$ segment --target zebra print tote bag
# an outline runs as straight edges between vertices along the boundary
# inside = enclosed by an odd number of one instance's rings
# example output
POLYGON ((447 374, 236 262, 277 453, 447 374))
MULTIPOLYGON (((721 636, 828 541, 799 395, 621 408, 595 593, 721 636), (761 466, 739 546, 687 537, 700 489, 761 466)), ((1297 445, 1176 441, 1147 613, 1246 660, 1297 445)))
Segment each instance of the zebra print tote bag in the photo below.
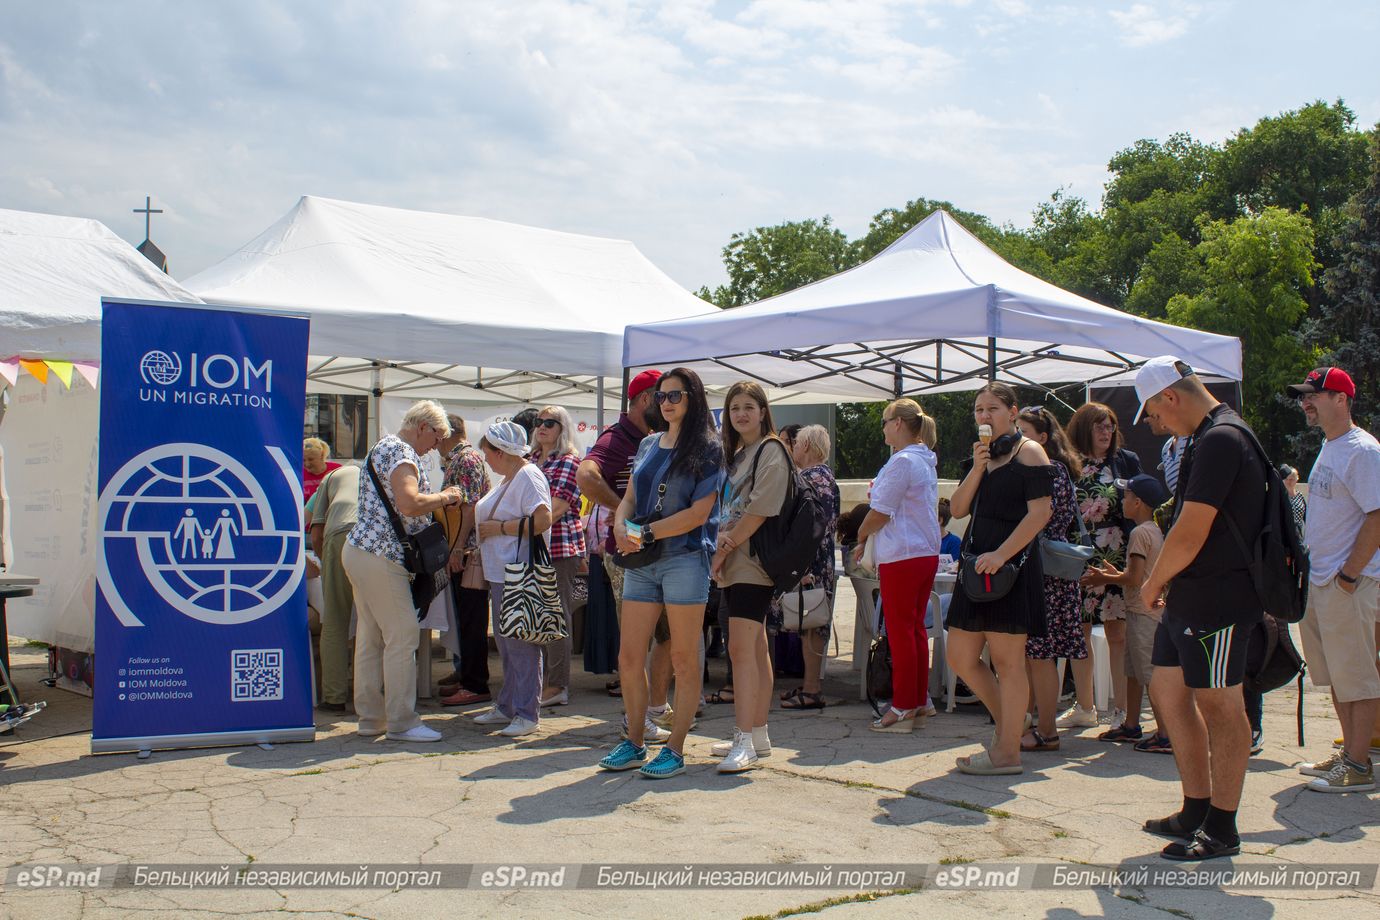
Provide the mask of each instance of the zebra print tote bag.
POLYGON ((528 643, 545 644, 566 638, 568 633, 557 587, 557 577, 546 542, 533 532, 533 519, 529 515, 520 522, 518 558, 505 566, 505 583, 498 627, 500 635, 528 643), (521 544, 525 532, 528 538, 528 559, 521 559, 521 544))

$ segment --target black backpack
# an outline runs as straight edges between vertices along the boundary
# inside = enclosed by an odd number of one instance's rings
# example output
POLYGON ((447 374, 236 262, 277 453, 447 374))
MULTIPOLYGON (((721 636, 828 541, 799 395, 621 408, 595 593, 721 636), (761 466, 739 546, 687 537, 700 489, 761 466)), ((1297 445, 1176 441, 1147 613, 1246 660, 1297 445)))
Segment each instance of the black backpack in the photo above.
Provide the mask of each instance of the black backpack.
MULTIPOLYGON (((780 594, 795 588, 808 571, 826 537, 831 522, 826 518, 821 499, 800 472, 795 469, 784 443, 772 437, 786 455, 787 462, 791 470, 786 497, 781 510, 777 515, 767 518, 750 539, 751 552, 773 582, 775 593, 780 594)), ((754 457, 750 482, 754 485, 758 463, 764 450, 770 449, 769 445, 763 445, 754 457)))
POLYGON ((1214 423, 1235 428, 1245 433, 1265 469, 1266 489, 1263 526, 1254 546, 1249 546, 1234 521, 1227 515, 1222 515, 1245 558, 1259 599, 1266 613, 1286 623, 1299 623, 1305 615, 1310 566, 1308 550, 1299 536, 1288 494, 1276 467, 1269 459, 1253 431, 1240 418, 1226 417, 1214 423))
POLYGON ((1247 647, 1246 673, 1243 685, 1246 692, 1262 694, 1278 689, 1296 680, 1298 692, 1296 719, 1299 746, 1304 745, 1303 726, 1303 678, 1307 670, 1304 660, 1294 644, 1287 624, 1275 617, 1266 616, 1255 626, 1247 647))

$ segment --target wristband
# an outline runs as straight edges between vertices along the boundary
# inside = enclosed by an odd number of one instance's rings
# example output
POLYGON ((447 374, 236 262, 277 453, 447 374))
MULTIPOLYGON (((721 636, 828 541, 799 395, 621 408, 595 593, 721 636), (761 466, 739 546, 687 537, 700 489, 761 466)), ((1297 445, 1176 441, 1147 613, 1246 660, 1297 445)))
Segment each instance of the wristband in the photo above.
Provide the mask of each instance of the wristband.
POLYGON ((1345 584, 1352 585, 1357 583, 1358 579, 1347 575, 1343 571, 1339 570, 1336 577, 1345 584))

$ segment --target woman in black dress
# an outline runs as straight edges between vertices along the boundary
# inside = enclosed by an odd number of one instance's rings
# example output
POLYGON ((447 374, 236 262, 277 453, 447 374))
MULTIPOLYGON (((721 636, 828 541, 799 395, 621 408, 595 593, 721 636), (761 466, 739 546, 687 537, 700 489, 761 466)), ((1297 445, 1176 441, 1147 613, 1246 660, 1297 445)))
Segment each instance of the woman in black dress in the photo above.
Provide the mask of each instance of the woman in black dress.
POLYGON ((1025 666, 1026 637, 1045 635, 1044 578, 1035 540, 1052 515, 1052 468, 1043 447, 1020 434, 1016 393, 1004 384, 990 383, 977 393, 973 412, 981 438, 973 447, 972 466, 950 500, 954 517, 971 516, 962 565, 982 574, 996 573, 1007 562, 1017 566, 1019 574, 1011 591, 997 601, 973 602, 959 586, 954 593, 946 625, 949 631, 947 653, 949 665, 986 706, 997 724, 990 750, 957 760, 959 771, 978 775, 1021 774, 1020 742, 1029 689, 1025 666), (988 646, 996 677, 980 659, 984 645, 988 646))

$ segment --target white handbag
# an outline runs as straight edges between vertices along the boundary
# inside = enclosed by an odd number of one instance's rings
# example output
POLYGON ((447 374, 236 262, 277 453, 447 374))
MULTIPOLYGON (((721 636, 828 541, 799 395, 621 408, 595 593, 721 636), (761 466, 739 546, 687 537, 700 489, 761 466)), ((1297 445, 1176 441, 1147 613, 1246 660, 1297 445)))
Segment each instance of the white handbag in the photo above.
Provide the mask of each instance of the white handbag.
POLYGON ((830 624, 832 617, 828 595, 825 589, 821 587, 806 588, 799 584, 795 590, 783 593, 780 599, 782 614, 782 629, 789 632, 795 632, 821 628, 830 624))
POLYGON ((875 534, 866 538, 862 555, 858 567, 868 577, 877 577, 878 569, 876 559, 876 543, 875 534))

